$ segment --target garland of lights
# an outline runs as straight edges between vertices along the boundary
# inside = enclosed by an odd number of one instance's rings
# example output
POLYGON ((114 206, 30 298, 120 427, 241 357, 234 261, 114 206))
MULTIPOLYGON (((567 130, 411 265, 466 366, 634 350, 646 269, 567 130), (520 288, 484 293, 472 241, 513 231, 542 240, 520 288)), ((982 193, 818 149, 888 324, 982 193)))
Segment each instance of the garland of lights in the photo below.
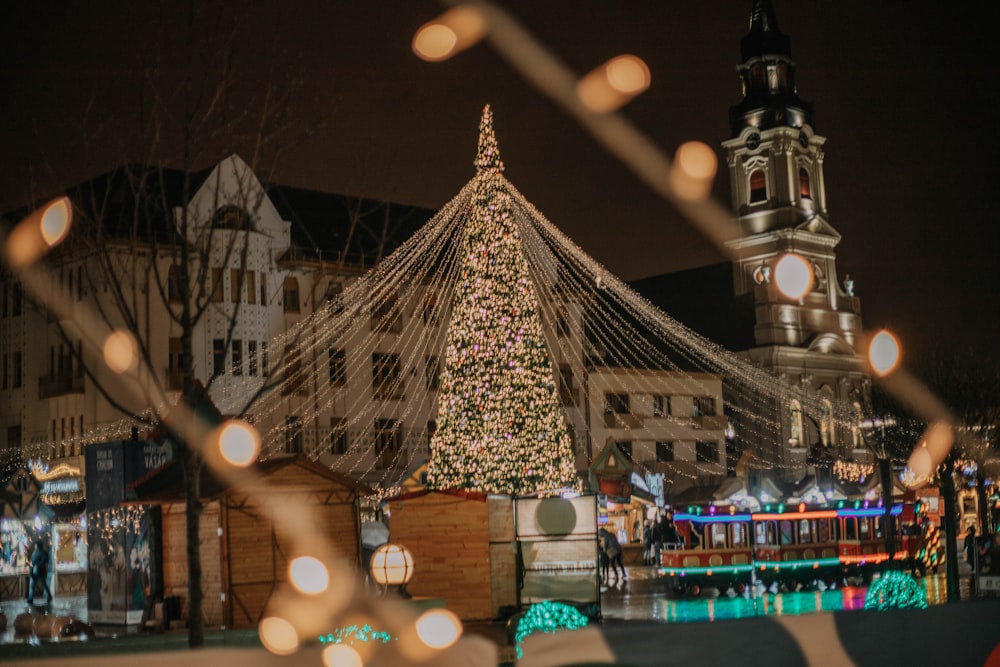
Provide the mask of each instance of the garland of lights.
POLYGON ((840 480, 862 483, 874 473, 874 463, 863 463, 851 461, 836 460, 833 465, 833 472, 840 480))
POLYGON ((883 573, 881 577, 869 587, 865 600, 864 609, 883 611, 895 609, 924 609, 928 607, 926 592, 910 575, 898 570, 890 570, 883 573))

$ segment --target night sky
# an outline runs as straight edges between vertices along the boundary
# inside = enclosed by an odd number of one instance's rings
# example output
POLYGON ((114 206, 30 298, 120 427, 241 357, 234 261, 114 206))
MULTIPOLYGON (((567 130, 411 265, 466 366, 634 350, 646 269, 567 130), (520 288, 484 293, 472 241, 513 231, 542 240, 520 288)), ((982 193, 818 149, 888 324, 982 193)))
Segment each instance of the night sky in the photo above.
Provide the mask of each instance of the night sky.
MULTIPOLYGON (((204 34, 229 35, 229 27, 214 31, 207 26, 236 24, 233 67, 238 89, 225 102, 236 109, 260 105, 262 80, 298 81, 294 99, 281 107, 287 116, 276 170, 263 177, 284 184, 439 208, 473 176, 478 119, 484 104, 491 103, 507 177, 539 210, 609 269, 629 280, 722 260, 720 255, 664 201, 656 197, 541 94, 530 87, 484 42, 442 64, 424 63, 409 50, 415 29, 444 10, 431 1, 197 3, 196 29, 188 29, 188 3, 118 2, 94 3, 34 2, 7 9, 0 31, 0 210, 9 210, 121 164, 149 158, 149 144, 137 140, 139 126, 150 124, 143 66, 160 53, 157 90, 170 100, 182 78, 212 79, 195 65, 208 48, 224 42, 201 39, 204 34)), ((861 301, 866 329, 889 326, 901 336, 912 367, 928 352, 952 347, 991 350, 997 345, 1000 274, 992 197, 998 181, 996 104, 998 49, 994 27, 970 5, 929 2, 818 0, 802 3, 774 2, 780 28, 791 40, 800 97, 814 104, 817 133, 827 138, 825 168, 830 222, 844 237, 838 248, 839 279, 850 273, 861 301)), ((644 58, 654 77, 650 89, 623 110, 628 119, 668 152, 694 138, 715 147, 728 137, 728 107, 739 101, 739 40, 747 31, 751 0, 594 2, 577 0, 525 0, 500 3, 580 74, 623 52, 644 58)), ((206 142, 197 166, 207 166, 244 146, 206 142)), ((176 165, 180 157, 168 126, 153 157, 176 165)), ((728 209, 728 175, 723 164, 714 192, 728 209)))

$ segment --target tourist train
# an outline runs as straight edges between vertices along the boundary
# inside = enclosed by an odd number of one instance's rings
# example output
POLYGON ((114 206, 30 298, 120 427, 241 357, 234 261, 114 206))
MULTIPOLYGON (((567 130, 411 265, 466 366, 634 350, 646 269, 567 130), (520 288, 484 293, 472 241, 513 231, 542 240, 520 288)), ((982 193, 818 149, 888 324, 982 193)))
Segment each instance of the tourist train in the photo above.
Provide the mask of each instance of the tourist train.
MULTIPOLYGON (((707 586, 742 594, 750 585, 761 586, 773 592, 780 590, 793 591, 806 587, 826 589, 857 579, 868 583, 877 566, 889 559, 883 534, 884 507, 859 503, 849 506, 842 503, 836 508, 799 505, 796 509, 781 505, 764 507, 759 511, 741 510, 734 506, 698 506, 675 512, 673 518, 679 542, 661 545, 660 569, 676 593, 697 596, 707 586)), ((894 505, 891 510, 895 560, 902 566, 922 574, 943 563, 943 551, 938 542, 936 525, 920 518, 920 506, 906 503, 894 505)))

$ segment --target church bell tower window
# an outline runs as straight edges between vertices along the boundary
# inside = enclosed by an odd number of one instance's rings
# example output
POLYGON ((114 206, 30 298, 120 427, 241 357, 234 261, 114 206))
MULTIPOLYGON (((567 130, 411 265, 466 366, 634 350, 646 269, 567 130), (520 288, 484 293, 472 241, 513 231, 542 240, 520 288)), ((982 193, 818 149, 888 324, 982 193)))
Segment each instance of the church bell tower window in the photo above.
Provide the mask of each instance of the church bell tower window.
POLYGON ((809 171, 803 167, 799 169, 800 195, 802 199, 811 199, 811 185, 809 171))
POLYGON ((767 190, 765 172, 761 169, 757 169, 750 173, 749 183, 750 187, 750 200, 750 204, 767 201, 767 190))

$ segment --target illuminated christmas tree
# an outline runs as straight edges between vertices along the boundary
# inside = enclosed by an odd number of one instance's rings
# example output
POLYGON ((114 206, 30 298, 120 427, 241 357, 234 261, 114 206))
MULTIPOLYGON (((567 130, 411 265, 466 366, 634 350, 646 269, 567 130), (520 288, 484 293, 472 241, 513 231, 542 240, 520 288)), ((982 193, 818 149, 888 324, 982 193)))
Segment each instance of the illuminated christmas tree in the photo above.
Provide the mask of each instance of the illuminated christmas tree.
POLYGON ((493 129, 489 105, 483 111, 476 162, 477 172, 472 208, 467 224, 460 279, 455 290, 439 393, 438 428, 431 441, 431 458, 428 470, 428 485, 433 488, 473 490, 492 493, 521 494, 576 486, 572 449, 544 338, 537 299, 514 220, 511 201, 493 129))

